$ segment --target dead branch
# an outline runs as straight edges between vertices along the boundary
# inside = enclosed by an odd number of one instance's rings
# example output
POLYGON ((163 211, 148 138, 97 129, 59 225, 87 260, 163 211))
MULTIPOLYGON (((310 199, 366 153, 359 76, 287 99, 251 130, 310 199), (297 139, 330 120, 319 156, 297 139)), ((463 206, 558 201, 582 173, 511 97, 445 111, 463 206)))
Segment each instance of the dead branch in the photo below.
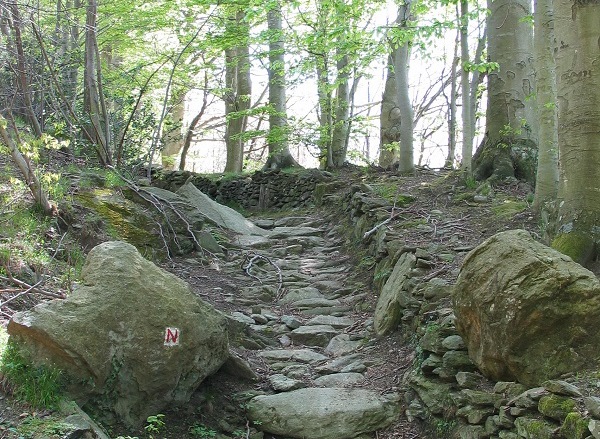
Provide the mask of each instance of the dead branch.
POLYGON ((251 273, 250 271, 254 262, 258 260, 263 260, 267 262, 274 267, 277 273, 278 279, 278 285, 275 296, 277 299, 282 288, 283 282, 282 273, 280 268, 268 257, 253 252, 249 252, 245 257, 242 264, 242 268, 247 275, 257 280, 262 283, 261 279, 251 273))
POLYGON ((391 216, 389 218, 378 224, 370 230, 366 232, 363 236, 363 240, 365 240, 370 236, 375 233, 378 229, 386 225, 397 218, 401 217, 399 218, 406 219, 400 215, 400 212, 394 213, 395 207, 394 209, 393 207, 391 216))
MULTIPOLYGON (((66 296, 61 293, 54 293, 38 288, 43 283, 43 279, 39 281, 35 284, 31 285, 25 282, 15 278, 11 276, 10 277, 0 276, 0 280, 6 281, 25 289, 22 293, 24 294, 32 292, 40 294, 48 297, 64 299, 66 296)), ((5 303, 7 302, 3 302, 2 305, 5 303)))

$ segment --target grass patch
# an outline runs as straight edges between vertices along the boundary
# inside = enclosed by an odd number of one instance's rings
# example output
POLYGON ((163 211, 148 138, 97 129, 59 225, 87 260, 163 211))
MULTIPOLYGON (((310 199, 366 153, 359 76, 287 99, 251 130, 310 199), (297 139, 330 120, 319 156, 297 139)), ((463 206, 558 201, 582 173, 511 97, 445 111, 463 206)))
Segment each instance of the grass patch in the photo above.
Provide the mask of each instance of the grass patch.
POLYGON ((25 357, 21 351, 14 343, 9 340, 4 344, 4 348, 0 360, 0 370, 3 374, 5 380, 12 389, 16 398, 26 402, 37 408, 55 409, 62 398, 61 388, 63 383, 62 380, 62 373, 59 369, 43 365, 35 366, 25 357))

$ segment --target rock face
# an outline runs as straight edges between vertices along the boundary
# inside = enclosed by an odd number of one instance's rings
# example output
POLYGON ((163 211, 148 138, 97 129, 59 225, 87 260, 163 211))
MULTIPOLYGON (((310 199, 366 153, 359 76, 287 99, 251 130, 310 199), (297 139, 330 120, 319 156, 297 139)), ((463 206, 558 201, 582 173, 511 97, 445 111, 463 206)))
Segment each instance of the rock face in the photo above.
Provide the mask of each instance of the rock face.
POLYGON ((407 307, 408 301, 407 289, 409 288, 410 274, 416 263, 416 258, 414 254, 408 252, 401 255, 395 266, 393 271, 383 288, 377 303, 374 318, 374 327, 378 335, 385 335, 395 330, 400 322, 402 313, 402 309, 407 307))
POLYGON ((257 396, 250 401, 248 411, 249 420, 257 422, 261 430, 277 435, 294 438, 329 439, 340 439, 353 438, 361 434, 384 428, 392 423, 398 414, 398 403, 381 396, 378 392, 361 389, 321 388, 307 388, 289 392, 265 396, 257 396))
POLYGON ((558 252, 535 241, 525 230, 514 230, 500 233, 488 239, 468 255, 463 264, 453 295, 457 328, 466 341, 471 359, 485 375, 494 380, 517 380, 528 385, 537 385, 545 380, 569 372, 597 366, 600 362, 600 331, 600 283, 592 273, 558 252))
POLYGON ((208 304, 198 299, 184 282, 144 259, 132 245, 121 242, 108 242, 95 247, 89 254, 82 272, 83 283, 64 301, 54 301, 39 305, 29 311, 16 314, 9 324, 8 331, 12 339, 30 352, 34 362, 51 362, 62 369, 73 384, 73 390, 81 391, 81 382, 90 383, 84 394, 74 394, 78 398, 87 398, 112 412, 128 425, 137 425, 150 415, 161 412, 167 405, 187 402, 192 393, 205 378, 218 370, 228 357, 228 344, 224 317, 208 304))

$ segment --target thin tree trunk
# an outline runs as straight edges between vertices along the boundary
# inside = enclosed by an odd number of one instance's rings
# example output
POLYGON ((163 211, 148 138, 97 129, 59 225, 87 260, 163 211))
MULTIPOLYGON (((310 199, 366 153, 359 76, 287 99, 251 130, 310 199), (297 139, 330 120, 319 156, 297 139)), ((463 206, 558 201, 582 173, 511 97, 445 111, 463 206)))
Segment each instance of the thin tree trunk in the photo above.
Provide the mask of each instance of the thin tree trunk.
MULTIPOLYGON (((395 49, 394 66, 399 108, 402 127, 400 134, 400 157, 398 171, 402 173, 414 172, 413 130, 414 118, 412 105, 409 94, 408 71, 408 66, 410 58, 410 41, 405 41, 402 45, 395 49)), ((406 0, 399 7, 396 22, 399 27, 404 28, 408 27, 411 14, 411 0, 406 0)))
POLYGON ((225 102, 227 123, 225 135, 227 154, 225 172, 241 172, 243 167, 244 147, 243 133, 247 122, 247 116, 244 112, 250 108, 251 90, 249 51, 248 41, 249 37, 249 26, 243 23, 244 15, 243 10, 239 10, 228 20, 229 32, 234 33, 240 38, 240 32, 243 43, 235 47, 225 48, 226 74, 226 87, 231 91, 227 94, 225 102))
POLYGON ((394 72, 394 60, 395 52, 393 51, 388 57, 385 85, 382 99, 380 117, 380 143, 379 166, 389 169, 398 162, 400 153, 399 146, 401 127, 401 122, 396 83, 396 78, 394 72))
POLYGON ((554 22, 552 0, 535 0, 534 21, 535 26, 534 35, 534 44, 536 56, 536 83, 537 91, 536 96, 539 115, 539 140, 538 163, 536 179, 535 196, 533 208, 539 215, 546 203, 555 199, 557 194, 559 177, 558 172, 558 142, 556 96, 556 73, 553 53, 554 47, 554 22))
POLYGON ((46 215, 51 215, 54 213, 54 209, 52 205, 49 201, 47 195, 44 191, 40 182, 36 175, 32 165, 28 158, 22 154, 17 144, 10 136, 7 130, 7 120, 0 114, 0 137, 9 150, 13 160, 21 172, 36 202, 46 215))
POLYGON ((12 17, 14 40, 16 50, 17 68, 17 76, 19 85, 30 124, 33 128, 35 133, 38 137, 42 135, 42 129, 34 110, 31 95, 31 88, 29 82, 28 76, 30 72, 27 70, 22 38, 21 34, 22 22, 16 1, 12 1, 9 5, 12 17))
POLYGON ((328 75, 329 70, 328 65, 327 54, 321 56, 317 56, 316 62, 317 82, 317 90, 319 101, 320 116, 319 119, 319 137, 318 142, 321 158, 321 168, 328 169, 333 165, 333 153, 331 145, 331 136, 333 120, 332 109, 332 99, 328 75))
MULTIPOLYGON (((345 161, 348 147, 349 115, 349 95, 350 91, 349 86, 349 58, 347 54, 342 54, 339 46, 336 48, 337 56, 337 83, 335 103, 335 117, 332 135, 332 163, 334 167, 342 167, 345 161)), ((340 46, 344 43, 338 42, 340 46)))
POLYGON ((278 1, 267 13, 268 28, 270 37, 269 44, 269 66, 268 70, 269 80, 269 102, 270 106, 269 121, 269 133, 267 139, 269 154, 264 169, 281 169, 299 165, 289 152, 286 92, 285 49, 282 27, 281 6, 278 1))
POLYGON ((460 59, 458 56, 458 49, 460 45, 460 29, 455 40, 453 57, 451 69, 450 94, 450 99, 446 98, 449 106, 448 115, 448 153, 445 162, 444 167, 449 168, 453 168, 454 166, 456 151, 456 136, 457 114, 457 67, 460 63, 460 59))
POLYGON ((96 63, 101 61, 96 57, 97 5, 96 0, 88 0, 86 15, 85 50, 84 81, 84 108, 90 119, 91 125, 89 128, 90 134, 92 135, 98 156, 102 165, 105 166, 112 164, 111 155, 105 134, 105 130, 101 121, 101 113, 99 93, 97 81, 97 70, 96 63))
POLYGON ((472 129, 472 111, 470 95, 470 86, 468 65, 470 61, 468 41, 468 27, 469 21, 468 0, 460 0, 460 36, 461 58, 461 78, 462 100, 462 155, 461 170, 466 176, 470 176, 472 172, 473 139, 474 135, 472 129))

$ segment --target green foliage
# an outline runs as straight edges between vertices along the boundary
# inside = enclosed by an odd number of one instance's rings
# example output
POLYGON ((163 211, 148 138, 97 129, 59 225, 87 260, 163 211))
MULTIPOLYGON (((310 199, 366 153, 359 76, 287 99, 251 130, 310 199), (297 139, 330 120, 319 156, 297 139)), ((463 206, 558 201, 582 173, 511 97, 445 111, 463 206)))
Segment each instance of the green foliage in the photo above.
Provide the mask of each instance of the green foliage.
POLYGON ((14 390, 14 393, 17 398, 27 402, 37 408, 55 408, 62 397, 61 390, 62 384, 62 373, 58 368, 42 365, 36 366, 26 359, 22 352, 14 343, 9 340, 2 355, 0 369, 5 378, 14 390))
POLYGON ((196 438, 202 439, 206 439, 215 438, 217 434, 217 432, 203 424, 198 423, 194 423, 189 429, 190 435, 196 438))
POLYGON ((24 439, 44 437, 61 437, 74 428, 71 424, 66 423, 54 416, 39 418, 41 417, 27 416, 19 425, 16 429, 16 432, 20 435, 19 437, 24 439))
POLYGON ((152 436, 161 432, 165 428, 165 424, 164 419, 165 415, 163 414, 154 415, 148 416, 144 429, 151 439, 155 436, 152 436))

